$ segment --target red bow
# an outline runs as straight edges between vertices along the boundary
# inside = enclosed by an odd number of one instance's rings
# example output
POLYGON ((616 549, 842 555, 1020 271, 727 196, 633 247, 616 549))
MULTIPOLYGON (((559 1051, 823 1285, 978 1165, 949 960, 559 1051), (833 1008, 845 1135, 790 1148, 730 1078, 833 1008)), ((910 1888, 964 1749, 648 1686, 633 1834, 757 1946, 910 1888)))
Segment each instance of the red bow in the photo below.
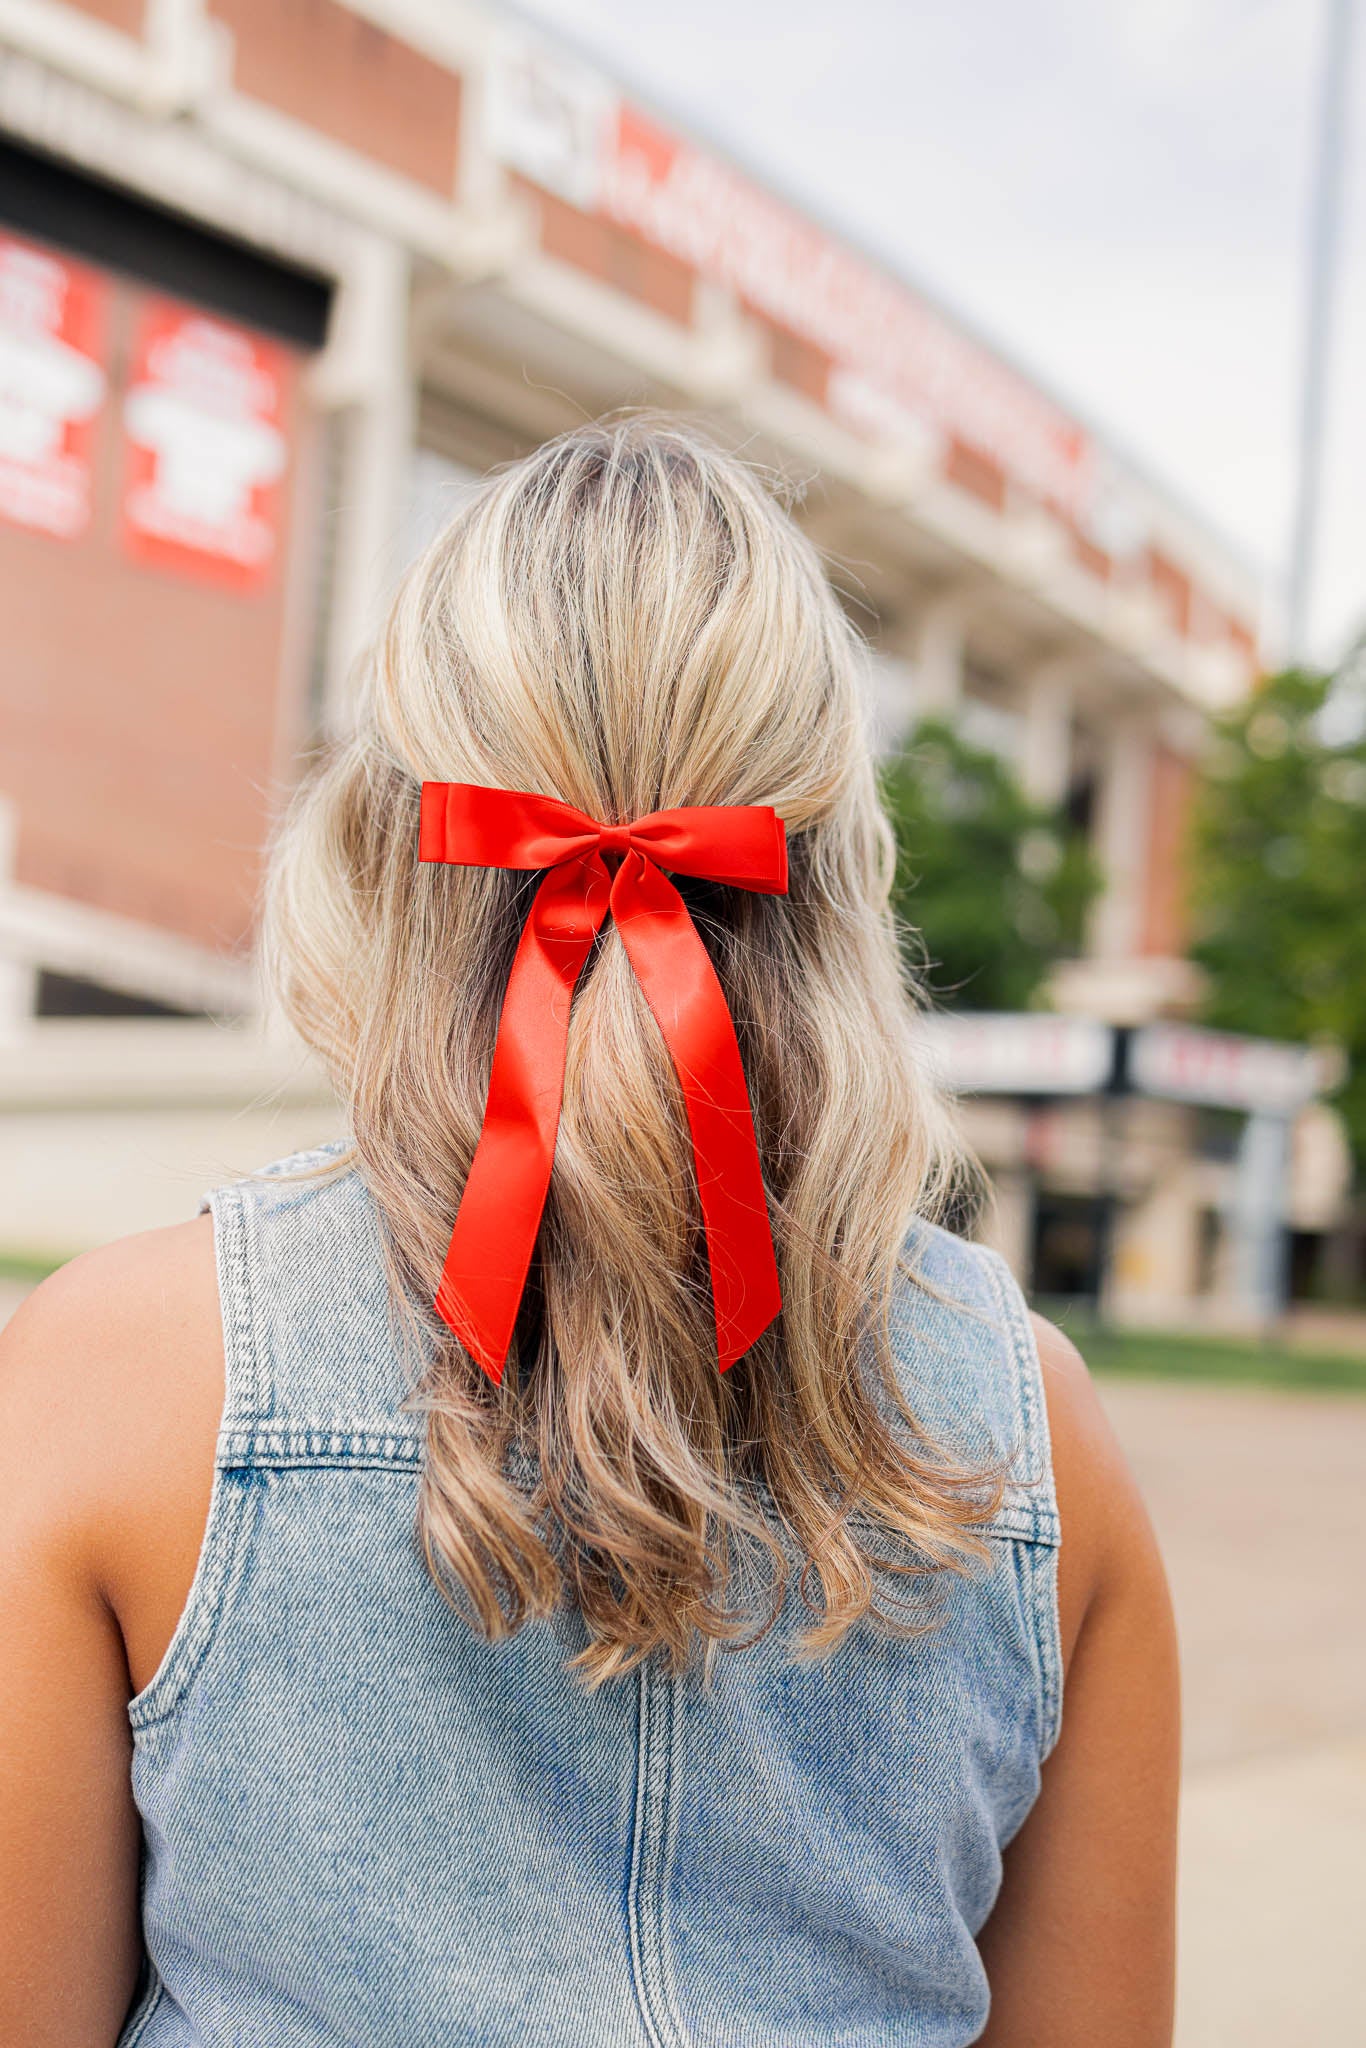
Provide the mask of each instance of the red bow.
POLYGON ((422 860, 547 872, 535 896, 513 962, 497 1033, 484 1121, 454 1226, 434 1307, 496 1384, 501 1378, 548 1190, 560 1113, 572 992, 609 907, 677 1071, 686 1105, 710 1263, 720 1371, 752 1346, 782 1307, 778 1275, 749 1100, 733 1024, 721 986, 683 900, 662 867, 763 893, 787 893, 785 825, 769 807, 705 806, 658 811, 623 825, 602 825, 564 802, 528 793, 429 781, 422 784, 419 856, 422 860), (604 861, 606 854, 620 856, 614 875, 604 861))

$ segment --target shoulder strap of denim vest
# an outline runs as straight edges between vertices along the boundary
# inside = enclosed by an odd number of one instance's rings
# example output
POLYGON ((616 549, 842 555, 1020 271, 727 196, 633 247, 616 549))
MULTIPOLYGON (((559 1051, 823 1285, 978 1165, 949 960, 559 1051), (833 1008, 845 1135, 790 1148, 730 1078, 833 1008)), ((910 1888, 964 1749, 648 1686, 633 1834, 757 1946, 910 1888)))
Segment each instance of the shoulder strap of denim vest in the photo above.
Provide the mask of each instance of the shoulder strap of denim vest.
POLYGON ((360 1438, 402 1436, 405 1459, 421 1434, 420 1418, 401 1409, 409 1389, 385 1272, 376 1209, 350 1157, 349 1141, 339 1139, 281 1159, 202 1195, 198 1208, 213 1211, 226 1358, 225 1430, 244 1436, 243 1450, 272 1458, 293 1447, 301 1457, 326 1457, 333 1437, 354 1448, 360 1438))
POLYGON ((1047 1414, 1037 1348, 1023 1293, 1000 1253, 919 1221, 906 1242, 904 1276, 893 1307, 892 1340, 904 1391, 917 1419, 929 1435, 973 1460, 1010 1459, 1003 1506, 991 1526, 993 1533, 1057 1546, 1060 1537, 1047 1414))
MULTIPOLYGON (((382 1258, 379 1217, 345 1139, 276 1160, 247 1177, 204 1193, 199 1207, 213 1209, 227 1364, 226 1428, 247 1434, 258 1451, 271 1449, 260 1433, 283 1430, 302 1455, 325 1455, 328 1435, 403 1435, 405 1457, 421 1436, 421 1418, 402 1407, 413 1381, 414 1363, 405 1364, 382 1258)), ((892 1307, 892 1343, 906 1397, 925 1432, 974 1460, 1011 1457, 1011 1475, 993 1532, 1057 1545, 1059 1528, 1040 1366, 1023 1295, 1000 1254, 919 1220, 905 1242, 903 1278, 892 1307)))

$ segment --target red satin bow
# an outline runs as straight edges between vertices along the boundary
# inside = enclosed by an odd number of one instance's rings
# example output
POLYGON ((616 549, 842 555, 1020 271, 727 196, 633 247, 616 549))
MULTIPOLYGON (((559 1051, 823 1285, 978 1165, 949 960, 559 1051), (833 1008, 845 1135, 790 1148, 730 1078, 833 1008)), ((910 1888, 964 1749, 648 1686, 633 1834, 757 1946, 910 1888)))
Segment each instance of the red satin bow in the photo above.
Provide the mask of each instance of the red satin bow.
POLYGON ((787 892, 785 825, 769 807, 711 806, 663 810, 622 825, 602 825, 564 802, 528 793, 429 781, 422 784, 419 858, 424 860, 547 872, 535 896, 513 962, 497 1034, 484 1122, 454 1226, 434 1307, 496 1384, 501 1378, 548 1190, 559 1120, 572 992, 609 908, 670 1053, 684 1094, 709 1255, 720 1371, 751 1348, 782 1306, 778 1275, 749 1100, 733 1024, 721 986, 688 911, 662 867, 766 894, 787 892), (608 871, 605 854, 620 856, 615 875, 608 871))

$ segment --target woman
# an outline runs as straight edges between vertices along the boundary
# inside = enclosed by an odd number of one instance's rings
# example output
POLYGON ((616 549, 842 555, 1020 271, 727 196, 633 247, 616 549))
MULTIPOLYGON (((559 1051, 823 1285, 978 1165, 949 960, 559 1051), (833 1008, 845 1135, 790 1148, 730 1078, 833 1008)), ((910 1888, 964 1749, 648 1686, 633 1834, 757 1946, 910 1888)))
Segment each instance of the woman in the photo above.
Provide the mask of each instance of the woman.
POLYGON ((368 673, 358 731, 310 766, 271 847, 265 945, 285 1007, 338 1080, 349 1136, 206 1194, 195 1219, 83 1254, 34 1292, 3 1337, 4 1864, 0 2039, 30 2048, 542 2043, 993 2044, 993 2048, 1153 2048, 1170 2038, 1176 1689, 1169 1603, 1146 1517, 1071 1343, 1029 1315, 1002 1261, 932 1220, 965 1177, 950 1123, 922 1072, 888 909, 889 844, 860 718, 858 645, 807 541, 743 465, 676 427, 638 420, 577 429, 488 481, 405 580, 368 673))

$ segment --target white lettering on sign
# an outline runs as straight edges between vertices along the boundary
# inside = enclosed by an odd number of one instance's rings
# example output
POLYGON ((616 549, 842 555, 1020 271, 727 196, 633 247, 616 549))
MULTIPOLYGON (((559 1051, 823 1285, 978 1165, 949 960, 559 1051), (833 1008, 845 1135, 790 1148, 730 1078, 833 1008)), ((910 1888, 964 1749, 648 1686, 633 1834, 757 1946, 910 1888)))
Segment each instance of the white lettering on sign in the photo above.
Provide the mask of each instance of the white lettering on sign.
POLYGON ((0 518, 69 541, 87 529, 91 510, 91 463, 94 427, 107 387, 103 355, 107 286, 96 274, 53 253, 0 234, 0 518))
POLYGON ((1217 1107, 1285 1114, 1299 1110, 1332 1082, 1332 1061, 1316 1048, 1160 1022, 1135 1031, 1129 1045, 1129 1074, 1131 1085, 1140 1092, 1217 1107))
POLYGON ((856 375, 832 380, 827 403, 856 434, 881 438, 898 419, 910 422, 909 440, 958 438, 994 460, 1031 494, 1077 519, 1084 519, 1093 491, 1094 450, 1088 432, 1031 383, 898 279, 835 238, 721 158, 666 129, 619 97, 601 76, 529 31, 508 28, 501 34, 489 76, 486 116, 490 147, 500 159, 582 209, 618 222, 711 280, 726 285, 755 310, 827 354, 836 369, 856 375))
POLYGON ((1027 382, 911 291, 721 160, 668 133, 629 105, 620 105, 603 179, 602 210, 709 277, 723 282, 767 317, 812 343, 933 431, 962 439, 993 458, 1038 496, 1079 514, 1090 491, 1091 446, 1084 431, 1027 382))
POLYGON ((1068 1095, 1090 1094, 1102 1088, 1110 1076, 1113 1060, 1113 1034, 1109 1026, 1092 1019, 1048 1013, 933 1014, 919 1019, 916 1032, 942 1085, 956 1093, 1068 1095))
POLYGON ((268 574, 277 548, 278 492, 289 449, 282 425, 282 383, 285 365, 280 351, 259 337, 177 306, 153 304, 145 311, 136 351, 134 375, 122 409, 129 462, 124 498, 124 541, 135 559, 248 589, 268 574))

